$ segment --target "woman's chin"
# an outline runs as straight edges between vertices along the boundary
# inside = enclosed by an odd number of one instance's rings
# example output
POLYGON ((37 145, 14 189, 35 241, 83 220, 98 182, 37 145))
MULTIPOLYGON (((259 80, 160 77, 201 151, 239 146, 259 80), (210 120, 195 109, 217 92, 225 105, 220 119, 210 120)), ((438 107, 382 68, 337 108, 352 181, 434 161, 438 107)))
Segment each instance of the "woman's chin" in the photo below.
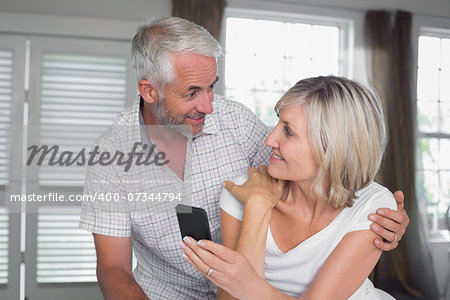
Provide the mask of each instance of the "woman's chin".
POLYGON ((281 175, 280 172, 277 172, 276 167, 271 164, 269 164, 267 170, 270 176, 276 179, 284 179, 280 177, 283 177, 279 175, 281 175))

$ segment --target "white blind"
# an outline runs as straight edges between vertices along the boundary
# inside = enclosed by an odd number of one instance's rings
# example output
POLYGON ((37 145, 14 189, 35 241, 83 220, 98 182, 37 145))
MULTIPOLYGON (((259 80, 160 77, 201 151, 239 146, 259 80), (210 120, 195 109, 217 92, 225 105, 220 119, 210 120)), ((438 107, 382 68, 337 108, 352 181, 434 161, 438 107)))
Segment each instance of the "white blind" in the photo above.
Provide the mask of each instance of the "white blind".
POLYGON ((81 282, 94 282, 97 280, 96 275, 96 254, 93 245, 93 239, 92 235, 78 229, 79 215, 80 211, 72 208, 64 210, 60 208, 56 210, 51 208, 40 209, 38 217, 37 266, 37 283, 44 283, 81 282))
POLYGON ((0 206, 0 284, 4 284, 8 283, 8 225, 9 217, 6 208, 0 206))
MULTIPOLYGON (((9 133, 11 118, 11 113, 13 70, 13 52, 10 50, 4 50, 0 49, 0 186, 6 186, 9 182, 9 140, 9 133)), ((0 207, 0 284, 4 284, 8 283, 8 263, 9 265, 8 252, 9 218, 7 210, 5 207, 0 207)))
MULTIPOLYGON (((42 58, 40 133, 40 145, 59 145, 59 152, 68 151, 77 153, 83 148, 89 151, 95 140, 100 134, 112 121, 117 114, 124 109, 126 101, 127 69, 127 58, 119 56, 85 55, 61 53, 43 53, 42 58)), ((73 166, 49 166, 46 162, 39 168, 39 181, 41 185, 82 185, 84 180, 85 167, 73 166)))
POLYGON ((9 180, 9 176, 8 167, 9 157, 7 149, 8 141, 8 135, 11 118, 12 85, 13 63, 13 52, 10 50, 4 50, 0 49, 0 185, 6 185, 9 180))
MULTIPOLYGON (((65 151, 73 152, 75 156, 84 147, 88 153, 99 136, 112 122, 116 115, 125 108, 127 99, 128 61, 126 56, 72 54, 68 53, 43 52, 41 66, 41 78, 40 89, 41 93, 39 143, 50 147, 56 144, 59 148, 59 154, 65 151)), ((68 207, 60 208, 42 207, 38 210, 37 229, 37 254, 36 279, 38 283, 89 282, 97 281, 96 274, 96 256, 92 234, 78 229, 80 208, 68 207)), ((63 189, 68 186, 83 187, 86 166, 48 166, 47 162, 50 157, 49 154, 37 173, 40 186, 57 186, 63 189)))

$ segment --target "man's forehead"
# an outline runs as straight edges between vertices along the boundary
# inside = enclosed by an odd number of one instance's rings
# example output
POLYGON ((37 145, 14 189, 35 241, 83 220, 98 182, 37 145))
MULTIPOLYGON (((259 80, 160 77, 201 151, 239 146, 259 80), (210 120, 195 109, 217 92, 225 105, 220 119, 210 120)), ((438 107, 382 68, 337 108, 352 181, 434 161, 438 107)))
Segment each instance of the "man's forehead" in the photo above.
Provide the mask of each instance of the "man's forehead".
POLYGON ((175 55, 173 56, 172 63, 175 74, 175 79, 174 84, 182 84, 186 89, 201 88, 214 84, 217 79, 217 64, 215 58, 197 54, 189 53, 190 54, 175 55))

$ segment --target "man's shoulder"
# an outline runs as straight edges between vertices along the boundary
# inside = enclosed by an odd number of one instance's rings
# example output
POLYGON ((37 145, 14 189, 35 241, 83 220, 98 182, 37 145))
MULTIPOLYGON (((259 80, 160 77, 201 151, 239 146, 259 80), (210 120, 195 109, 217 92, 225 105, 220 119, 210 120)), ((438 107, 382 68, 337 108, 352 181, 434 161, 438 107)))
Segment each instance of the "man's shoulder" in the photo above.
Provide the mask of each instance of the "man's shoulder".
POLYGON ((113 119, 112 124, 112 128, 113 126, 130 125, 138 125, 139 119, 139 103, 136 103, 121 112, 113 119))
POLYGON ((112 121, 111 125, 104 130, 99 136, 96 142, 97 145, 102 146, 107 148, 117 146, 126 143, 133 137, 135 133, 139 131, 139 105, 140 104, 136 103, 119 113, 112 121))
POLYGON ((247 107, 245 105, 234 100, 228 99, 224 97, 219 95, 215 95, 213 104, 215 114, 220 115, 222 119, 230 119, 234 121, 241 119, 246 120, 256 118, 256 114, 247 107))

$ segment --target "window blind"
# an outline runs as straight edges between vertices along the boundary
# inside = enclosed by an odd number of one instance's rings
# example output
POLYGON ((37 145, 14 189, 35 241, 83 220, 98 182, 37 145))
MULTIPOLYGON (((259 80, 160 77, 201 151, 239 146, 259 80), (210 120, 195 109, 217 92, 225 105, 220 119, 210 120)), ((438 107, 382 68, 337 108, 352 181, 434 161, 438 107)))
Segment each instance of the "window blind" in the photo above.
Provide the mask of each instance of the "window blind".
MULTIPOLYGON (((13 51, 4 49, 5 50, 0 49, 0 186, 6 186, 9 182, 9 155, 8 151, 9 145, 9 133, 11 118, 11 108, 13 84, 13 68, 14 56, 13 51)), ((7 209, 0 206, 0 284, 4 284, 8 283, 8 266, 9 262, 8 253, 9 218, 7 209)))
POLYGON ((96 275, 96 254, 93 245, 93 239, 92 235, 83 231, 78 228, 80 210, 76 209, 46 208, 40 209, 38 217, 37 264, 37 283, 44 283, 81 282, 94 282, 97 280, 96 275))
POLYGON ((11 118, 12 87, 13 63, 13 52, 10 50, 4 50, 0 49, 0 185, 7 185, 9 177, 8 168, 9 157, 7 149, 8 143, 8 135, 11 118))
POLYGON ((4 284, 8 283, 8 230, 9 218, 8 213, 5 207, 0 207, 0 284, 4 284))
MULTIPOLYGON (((127 67, 127 58, 119 56, 79 55, 64 53, 44 53, 42 57, 40 129, 40 145, 59 145, 59 153, 66 151, 77 153, 83 148, 90 149, 101 132, 105 130, 117 114, 124 109, 126 101, 127 67)), ((39 169, 39 181, 41 185, 83 185, 86 167, 72 166, 48 166, 45 162, 39 169)))
MULTIPOLYGON (((126 107, 128 60, 126 56, 118 56, 43 52, 41 66, 39 136, 40 145, 57 145, 60 153, 70 151, 76 154, 84 148, 89 151, 98 137, 112 122, 116 115, 126 107)), ((37 252, 36 279, 37 283, 96 282, 96 256, 92 234, 78 229, 80 209, 73 207, 40 207, 37 218, 37 252)), ((48 166, 49 155, 38 171, 39 186, 56 186, 63 189, 69 186, 83 187, 86 166, 48 166)))

